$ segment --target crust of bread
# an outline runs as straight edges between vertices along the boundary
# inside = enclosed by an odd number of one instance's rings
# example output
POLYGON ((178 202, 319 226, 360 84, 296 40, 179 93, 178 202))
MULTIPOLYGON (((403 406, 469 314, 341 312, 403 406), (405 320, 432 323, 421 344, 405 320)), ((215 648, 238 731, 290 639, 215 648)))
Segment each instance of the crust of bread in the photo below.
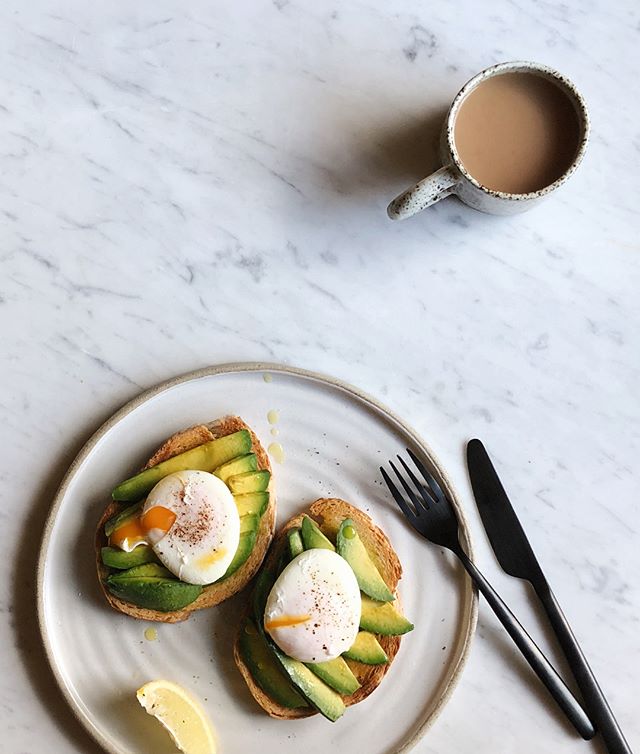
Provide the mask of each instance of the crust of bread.
MULTIPOLYGON (((122 505, 113 501, 108 504, 98 524, 95 539, 96 564, 99 583, 106 600, 115 610, 142 620, 172 623, 186 620, 193 611, 218 605, 245 587, 258 571, 273 539, 275 527, 276 505, 272 476, 269 485, 269 506, 261 518, 255 545, 249 557, 237 571, 224 581, 206 586, 196 600, 181 610, 170 612, 162 612, 140 607, 115 597, 106 587, 105 581, 110 571, 101 561, 101 548, 108 543, 104 531, 104 523, 120 509, 122 505)), ((252 429, 239 416, 228 416, 207 424, 197 425, 181 431, 168 438, 143 467, 152 467, 165 460, 213 439, 231 434, 242 429, 248 429, 252 438, 252 452, 256 453, 259 469, 272 470, 268 455, 252 429)))
MULTIPOLYGON (((402 574, 401 564, 387 537, 381 529, 375 525, 369 516, 345 501, 337 498, 320 498, 311 505, 307 514, 317 522, 324 534, 334 539, 341 522, 346 518, 354 519, 358 533, 386 583, 396 596, 395 606, 400 608, 397 592, 397 586, 402 574)), ((369 665, 346 659, 348 665, 360 683, 360 687, 354 694, 342 697, 347 707, 364 700, 377 688, 388 671, 400 647, 401 636, 376 636, 388 657, 388 663, 381 665, 369 665)), ((255 682, 240 653, 238 633, 234 647, 234 660, 251 693, 260 706, 272 717, 283 719, 299 719, 318 714, 314 708, 286 708, 273 701, 255 682)), ((304 513, 291 519, 282 527, 265 563, 265 567, 275 568, 286 542, 286 532, 301 525, 304 513)))

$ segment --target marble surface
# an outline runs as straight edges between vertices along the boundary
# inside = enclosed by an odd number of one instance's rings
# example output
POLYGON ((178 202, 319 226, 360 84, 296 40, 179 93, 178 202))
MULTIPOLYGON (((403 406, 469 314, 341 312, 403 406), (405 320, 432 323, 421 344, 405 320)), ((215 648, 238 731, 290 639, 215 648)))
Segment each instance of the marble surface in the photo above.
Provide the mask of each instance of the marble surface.
MULTIPOLYGON (((160 380, 204 365, 239 360, 271 360, 327 372, 349 381, 385 401, 428 438, 460 488, 473 526, 478 562, 542 643, 554 653, 525 587, 498 571, 470 496, 462 455, 465 440, 478 435, 488 446, 560 599, 632 745, 640 749, 638 698, 640 670, 640 538, 638 533, 640 328, 639 153, 637 82, 640 19, 637 3, 508 1, 427 4, 416 0, 343 3, 282 0, 229 3, 109 0, 102 3, 5 0, 0 10, 2 146, 0 150, 0 433, 2 440, 0 536, 4 565, 0 596, 0 719, 6 753, 96 751, 60 699, 40 647, 34 608, 34 573, 39 537, 51 498, 67 465, 93 430, 124 402, 160 380), (386 219, 385 205, 398 191, 436 166, 436 136, 447 103, 469 76, 492 63, 519 57, 558 67, 577 82, 590 106, 594 134, 584 164, 562 192, 530 213, 509 219, 482 216, 451 199, 402 224, 386 219)), ((584 744, 548 704, 483 603, 476 642, 459 688, 418 750, 421 754, 603 751, 598 743, 584 744)))

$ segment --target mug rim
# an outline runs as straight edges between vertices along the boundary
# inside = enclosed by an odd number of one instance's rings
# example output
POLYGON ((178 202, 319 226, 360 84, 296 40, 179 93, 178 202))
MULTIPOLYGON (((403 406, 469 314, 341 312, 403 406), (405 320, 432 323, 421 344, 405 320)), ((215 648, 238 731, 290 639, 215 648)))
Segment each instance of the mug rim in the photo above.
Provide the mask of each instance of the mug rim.
POLYGON ((544 196, 562 185, 575 171, 584 156, 590 133, 590 119, 584 99, 572 81, 555 69, 544 65, 528 61, 507 61, 489 67, 479 72, 464 84, 455 97, 450 107, 446 122, 446 137, 449 154, 455 166, 462 176, 478 189, 490 196, 511 201, 523 201, 544 196), (558 82, 569 97, 574 99, 582 131, 575 157, 567 169, 551 184, 531 192, 523 193, 512 193, 492 189, 479 182, 465 167, 460 158, 455 144, 454 133, 455 122, 462 104, 468 95, 484 80, 509 71, 517 71, 539 73, 558 82))

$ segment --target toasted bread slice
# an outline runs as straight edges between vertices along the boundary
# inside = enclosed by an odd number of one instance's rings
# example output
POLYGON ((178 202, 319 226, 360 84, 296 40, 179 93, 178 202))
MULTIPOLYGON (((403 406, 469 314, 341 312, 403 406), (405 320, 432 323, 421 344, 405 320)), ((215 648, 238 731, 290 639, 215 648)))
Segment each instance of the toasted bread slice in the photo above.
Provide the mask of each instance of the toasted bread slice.
MULTIPOLYGON (((356 524, 359 535, 384 580, 396 597, 395 606, 400 608, 396 589, 402 573, 400 561, 383 531, 375 525, 369 516, 345 501, 337 498, 320 498, 311 505, 307 514, 316 521, 323 533, 334 540, 339 527, 344 518, 351 518, 356 524)), ((378 636, 377 638, 388 658, 388 663, 381 665, 368 665, 346 658, 347 663, 359 682, 361 687, 354 693, 342 697, 347 707, 365 699, 376 689, 389 669, 400 647, 401 636, 378 636)), ((258 703, 270 716, 281 719, 296 719, 308 717, 318 713, 312 708, 287 708, 276 703, 256 684, 240 653, 238 634, 234 648, 234 659, 253 696, 258 703)), ((301 525, 303 514, 291 519, 282 527, 265 563, 265 567, 275 569, 286 542, 286 532, 301 525)))
MULTIPOLYGON (((119 599, 108 591, 105 582, 110 570, 101 561, 101 548, 107 544, 104 528, 106 521, 121 509, 121 505, 113 501, 108 504, 98 524, 95 539, 95 552, 98 577, 101 589, 107 601, 114 609, 138 619, 170 623, 186 620, 193 611, 214 606, 230 597, 245 587, 259 569, 272 541, 275 527, 276 505, 272 476, 269 485, 269 504, 261 519, 255 545, 248 559, 227 579, 207 586, 196 600, 184 608, 173 612, 162 612, 141 607, 119 599)), ((259 468, 272 471, 268 455, 255 434, 241 418, 236 416, 228 416, 205 425, 197 425, 174 434, 157 450, 143 468, 149 468, 165 460, 216 438, 228 435, 242 429, 248 429, 252 438, 252 452, 256 454, 259 468)))

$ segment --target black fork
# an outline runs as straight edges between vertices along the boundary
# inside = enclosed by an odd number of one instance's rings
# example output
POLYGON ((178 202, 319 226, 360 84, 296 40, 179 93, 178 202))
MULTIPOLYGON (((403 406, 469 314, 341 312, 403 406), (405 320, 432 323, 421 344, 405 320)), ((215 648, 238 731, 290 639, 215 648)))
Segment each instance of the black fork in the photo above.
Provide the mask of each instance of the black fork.
POLYGON ((406 450, 421 477, 422 481, 400 455, 398 459, 405 473, 401 473, 392 460, 389 464, 407 495, 402 494, 383 467, 380 471, 395 501, 413 528, 430 541, 453 552, 460 560, 471 578, 534 671, 581 736, 588 741, 594 736, 595 730, 588 716, 542 652, 500 597, 463 550, 459 540, 459 525, 454 509, 438 483, 422 462, 411 450, 406 450))

